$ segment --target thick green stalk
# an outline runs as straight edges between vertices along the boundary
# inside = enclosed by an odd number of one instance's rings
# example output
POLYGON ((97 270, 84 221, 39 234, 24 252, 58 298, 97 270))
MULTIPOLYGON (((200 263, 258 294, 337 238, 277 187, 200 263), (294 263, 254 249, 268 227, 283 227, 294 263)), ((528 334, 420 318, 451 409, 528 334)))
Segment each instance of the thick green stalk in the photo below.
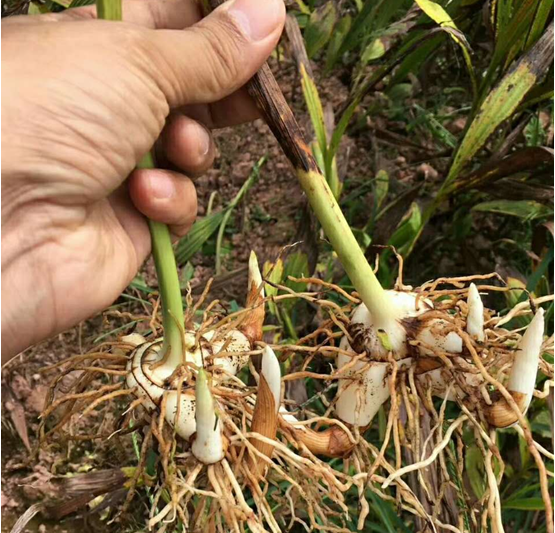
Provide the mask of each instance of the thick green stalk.
POLYGON ((294 167, 301 186, 308 198, 309 202, 323 229, 358 294, 371 313, 378 327, 385 327, 397 317, 391 301, 377 279, 340 208, 336 199, 305 141, 296 120, 267 64, 265 64, 246 86, 255 100, 286 155, 294 167))
MULTIPOLYGON (((161 352, 164 357, 168 357, 167 363, 176 367, 183 362, 183 340, 184 322, 183 305, 177 267, 168 227, 161 223, 149 220, 149 226, 152 244, 152 249, 159 285, 163 320, 164 340, 161 352)), ((122 21, 122 0, 97 0, 97 15, 99 19, 122 21)), ((138 168, 155 168, 153 155, 149 152, 139 164, 138 168)))
POLYGON ((299 181, 325 233, 342 264, 353 285, 356 289, 361 299, 369 309, 378 326, 387 324, 396 314, 391 303, 377 279, 341 210, 335 197, 324 177, 320 172, 296 169, 299 181))
POLYGON ((122 0, 97 0, 96 4, 97 14, 97 18, 100 19, 116 21, 122 21, 122 0))
MULTIPOLYGON (((362 300, 372 314, 378 327, 389 324, 397 317, 391 301, 377 279, 342 212, 336 199, 318 166, 295 118, 282 92, 266 62, 258 72, 247 84, 248 91, 254 99, 285 154, 293 165, 301 185, 309 200, 310 204, 332 245, 346 272, 362 300)), ((204 15, 222 4, 226 0, 202 0, 202 6, 204 15)))
POLYGON ((122 20, 122 4, 121 0, 98 0, 96 5, 97 9, 97 15, 98 19, 103 19, 107 20, 120 21, 122 20))
MULTIPOLYGON (((161 352, 164 356, 168 355, 167 364, 176 367, 183 362, 183 343, 184 321, 183 305, 177 267, 169 230, 166 224, 148 220, 152 244, 152 252, 159 284, 163 323, 164 340, 161 352)), ((137 168, 155 168, 153 157, 149 152, 139 164, 137 168)))

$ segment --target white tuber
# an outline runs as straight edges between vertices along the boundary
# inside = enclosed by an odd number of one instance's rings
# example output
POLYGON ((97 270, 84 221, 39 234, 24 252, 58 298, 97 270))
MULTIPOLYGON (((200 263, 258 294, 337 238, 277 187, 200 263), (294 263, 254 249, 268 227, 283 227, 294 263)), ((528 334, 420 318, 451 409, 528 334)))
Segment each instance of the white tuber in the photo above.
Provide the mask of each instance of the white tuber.
POLYGON ((223 440, 220 420, 217 416, 215 408, 215 403, 209 388, 207 374, 202 368, 198 372, 195 390, 196 408, 195 414, 196 426, 196 436, 192 445, 192 453, 199 461, 205 464, 212 464, 220 461, 224 457, 223 440))

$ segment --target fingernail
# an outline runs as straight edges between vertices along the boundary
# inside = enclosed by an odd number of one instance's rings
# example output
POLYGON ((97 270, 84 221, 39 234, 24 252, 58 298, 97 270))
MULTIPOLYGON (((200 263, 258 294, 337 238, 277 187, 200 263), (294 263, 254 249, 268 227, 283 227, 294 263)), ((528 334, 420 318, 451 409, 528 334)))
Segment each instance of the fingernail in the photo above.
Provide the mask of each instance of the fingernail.
POLYGON ((164 200, 171 198, 176 192, 174 184, 171 178, 164 176, 159 176, 155 177, 151 177, 150 180, 149 187, 152 197, 157 199, 164 200))
POLYGON ((284 5, 282 0, 234 0, 229 8, 228 12, 232 17, 245 35, 254 41, 260 41, 272 33, 276 28, 283 17, 284 5))
POLYGON ((198 134, 198 143, 199 155, 203 157, 207 155, 210 149, 211 144, 211 140, 209 132, 201 125, 199 125, 198 128, 199 129, 198 134))

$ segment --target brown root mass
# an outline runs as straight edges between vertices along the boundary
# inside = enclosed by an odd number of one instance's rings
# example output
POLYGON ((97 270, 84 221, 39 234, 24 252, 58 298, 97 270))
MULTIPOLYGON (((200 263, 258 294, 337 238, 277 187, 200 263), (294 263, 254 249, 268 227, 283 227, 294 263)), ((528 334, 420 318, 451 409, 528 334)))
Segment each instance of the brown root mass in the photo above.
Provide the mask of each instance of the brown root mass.
MULTIPOLYGON (((51 385, 40 429, 41 444, 91 439, 109 439, 116 434, 142 432, 142 441, 122 511, 128 510, 139 487, 148 487, 151 508, 148 527, 163 531, 169 522, 180 521, 191 529, 279 531, 297 523, 308 529, 347 531, 349 516, 347 492, 355 488, 359 502, 358 526, 362 529, 369 511, 368 490, 413 515, 421 526, 460 532, 489 523, 493 531, 502 531, 499 484, 504 468, 491 421, 496 404, 512 415, 526 441, 538 469, 546 511, 551 508, 546 469, 541 456, 550 453, 534 442, 519 402, 504 386, 520 334, 503 328, 506 319, 485 311, 486 341, 478 343, 465 333, 467 284, 473 281, 481 292, 505 289, 486 283, 492 276, 436 280, 417 289, 418 294, 433 301, 436 308, 429 314, 445 320, 447 329, 459 333, 466 349, 455 357, 432 351, 428 357, 414 358, 412 366, 401 369, 390 353, 388 361, 389 412, 379 447, 374 443, 374 433, 348 426, 334 418, 334 385, 351 365, 338 369, 329 365, 342 350, 338 346, 342 335, 352 335, 349 317, 358 299, 339 288, 316 279, 304 279, 313 290, 298 294, 283 286, 280 295, 271 298, 274 303, 298 297, 320 308, 324 319, 316 330, 294 344, 271 346, 281 360, 294 370, 283 376, 284 381, 311 379, 324 412, 285 402, 298 421, 294 424, 280 416, 275 439, 258 433, 253 421, 257 389, 234 377, 213 387, 227 445, 224 461, 209 467, 198 462, 190 453, 190 443, 180 440, 158 411, 148 412, 127 386, 123 378, 131 347, 121 343, 104 344, 92 353, 72 357, 56 366, 64 369, 51 385), (482 457, 488 485, 479 501, 474 501, 464 488, 466 440, 471 436, 482 457), (440 367, 447 387, 443 394, 455 393, 458 409, 447 409, 448 400, 438 401, 421 376, 440 367), (104 418, 110 412, 111 426, 100 423, 96 434, 83 434, 75 430, 75 421, 84 416, 104 418), (68 389, 60 390, 61 378, 74 372, 79 375, 68 389), (482 386, 471 386, 464 377, 470 373, 481 377, 482 386), (153 451, 155 456, 154 473, 146 471, 147 458, 153 451), (90 390, 91 384, 99 375, 103 384, 90 390), (343 458, 330 464, 328 457, 343 458)), ((248 321, 247 310, 224 316, 211 304, 204 313, 199 332, 215 329, 218 336, 248 321)), ((511 318, 530 314, 530 303, 511 310, 511 318)), ((540 370, 552 380, 554 367, 542 359, 540 370)), ((365 352, 353 356, 353 361, 369 361, 365 352)), ((252 363, 251 374, 258 376, 252 363)))

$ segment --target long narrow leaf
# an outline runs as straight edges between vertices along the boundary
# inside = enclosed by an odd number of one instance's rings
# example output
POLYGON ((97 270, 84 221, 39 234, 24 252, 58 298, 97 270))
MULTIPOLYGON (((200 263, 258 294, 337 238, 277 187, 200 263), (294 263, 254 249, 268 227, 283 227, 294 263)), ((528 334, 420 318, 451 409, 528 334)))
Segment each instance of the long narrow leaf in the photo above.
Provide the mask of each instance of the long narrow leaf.
POLYGON ((537 202, 528 200, 513 201, 509 200, 492 200, 494 201, 485 202, 475 205, 472 209, 473 211, 488 212, 512 216, 526 220, 530 220, 552 216, 553 210, 546 206, 537 202))
POLYGON ((307 53, 309 58, 314 57, 328 42, 332 34, 337 18, 337 13, 333 2, 328 2, 321 7, 317 9, 311 14, 307 27, 305 28, 304 35, 307 53))
POLYGON ((226 210, 219 228, 216 243, 216 256, 215 265, 216 275, 221 274, 221 263, 223 239, 227 223, 233 211, 239 202, 243 197, 257 181, 259 177, 261 168, 266 161, 267 157, 263 156, 253 167, 248 179, 245 182, 236 196, 226 210))
POLYGON ((265 162, 267 158, 264 155, 255 165, 251 174, 239 191, 227 207, 221 211, 213 213, 201 219, 196 221, 191 230, 178 244, 176 250, 176 259, 179 264, 182 265, 189 261, 196 252, 199 251, 206 241, 210 238, 220 225, 229 211, 234 209, 258 178, 260 168, 265 162))
POLYGON ((227 210, 223 210, 214 213, 201 219, 196 221, 190 231, 178 244, 176 250, 176 259, 178 264, 182 265, 191 259, 192 257, 214 233, 220 225, 224 217, 227 210))
POLYGON ((482 93, 486 93, 490 88, 492 81, 496 78, 499 68, 503 63, 507 64, 515 57, 519 47, 514 46, 519 40, 524 42, 523 36, 527 35, 529 29, 535 12, 537 3, 543 0, 523 0, 514 14, 511 14, 511 3, 507 2, 500 2, 498 8, 497 39, 493 55, 485 77, 482 83, 481 88, 482 93))
POLYGON ((442 188, 444 193, 461 171, 484 145, 492 134, 502 122, 509 118, 540 77, 545 74, 546 69, 553 59, 553 22, 542 37, 530 51, 522 57, 491 92, 484 101, 466 132, 465 136, 456 153, 451 168, 442 188))
POLYGON ((478 93, 475 73, 470 54, 471 52, 470 46, 464 34, 459 30, 450 16, 442 6, 431 0, 416 0, 416 2, 423 12, 441 27, 445 31, 450 35, 453 40, 461 49, 471 81, 474 94, 478 93))
POLYGON ((343 42, 350 30, 352 22, 351 16, 347 14, 339 20, 329 41, 326 55, 325 74, 329 73, 339 58, 340 56, 340 50, 343 42))
POLYGON ((320 149, 324 158, 326 157, 327 146, 326 131, 324 119, 324 114, 322 105, 316 85, 302 64, 300 67, 302 77, 301 81, 303 93, 312 123, 320 149))

